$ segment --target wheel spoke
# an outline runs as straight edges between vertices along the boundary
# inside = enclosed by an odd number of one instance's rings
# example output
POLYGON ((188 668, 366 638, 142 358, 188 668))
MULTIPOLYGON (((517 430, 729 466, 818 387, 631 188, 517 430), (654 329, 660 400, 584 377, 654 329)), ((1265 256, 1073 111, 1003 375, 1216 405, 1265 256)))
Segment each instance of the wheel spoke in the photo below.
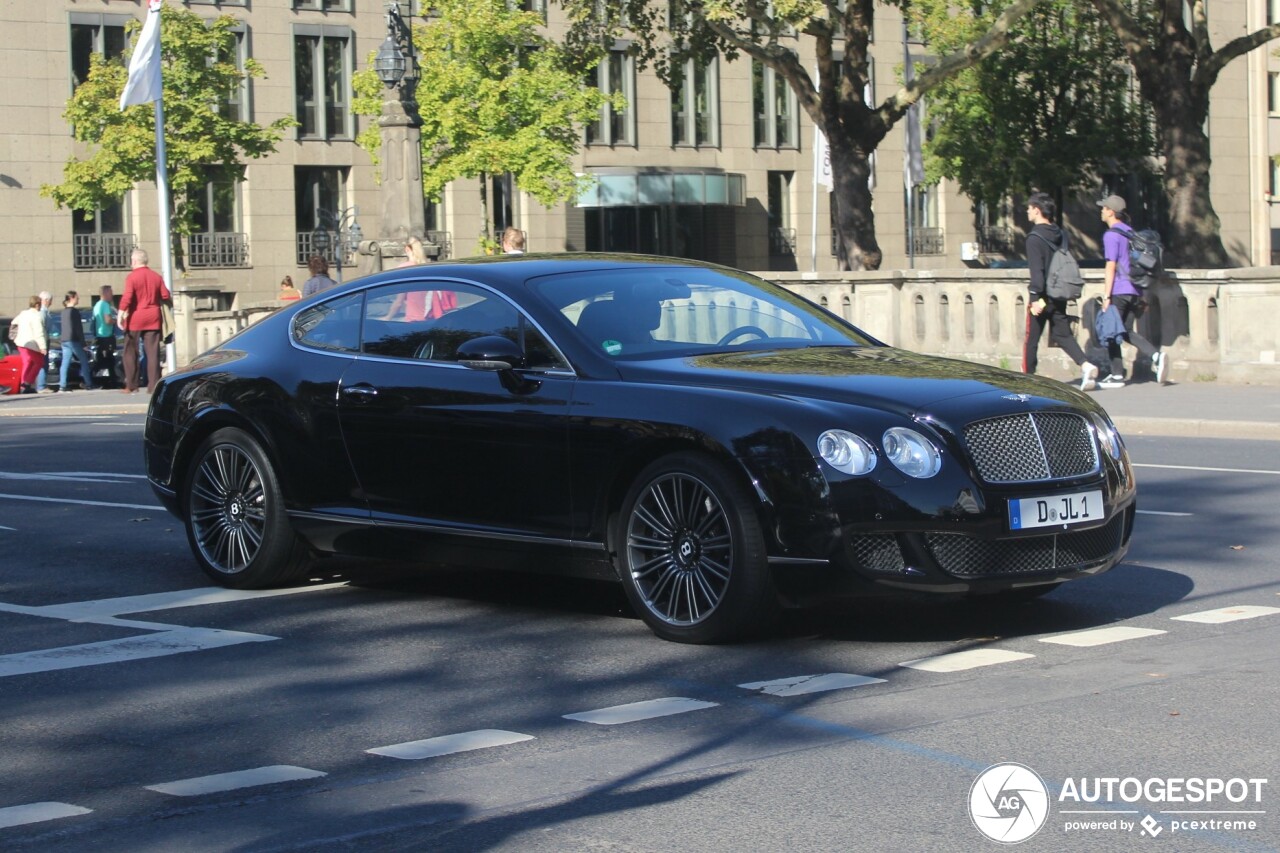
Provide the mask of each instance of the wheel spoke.
POLYGON ((219 572, 233 574, 247 569, 257 556, 266 538, 268 506, 266 488, 260 472, 253 459, 240 447, 224 443, 209 450, 198 465, 190 487, 188 513, 195 541, 206 563, 219 572))
POLYGON ((675 536, 674 526, 667 522, 660 520, 644 506, 640 505, 636 507, 636 514, 650 529, 655 535, 664 539, 668 542, 675 536))

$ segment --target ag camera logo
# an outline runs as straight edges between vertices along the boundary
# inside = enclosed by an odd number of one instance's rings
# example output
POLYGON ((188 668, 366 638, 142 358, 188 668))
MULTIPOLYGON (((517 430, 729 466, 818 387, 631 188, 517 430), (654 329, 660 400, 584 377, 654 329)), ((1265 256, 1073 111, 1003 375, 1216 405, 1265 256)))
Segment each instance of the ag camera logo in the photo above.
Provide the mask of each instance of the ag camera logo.
POLYGON ((1031 838, 1045 825, 1049 812, 1049 795, 1045 783, 1037 773, 1024 765, 1009 762, 995 765, 982 772, 975 780, 970 792, 968 805, 972 822, 981 833, 991 840, 1006 844, 1016 844, 1031 838))

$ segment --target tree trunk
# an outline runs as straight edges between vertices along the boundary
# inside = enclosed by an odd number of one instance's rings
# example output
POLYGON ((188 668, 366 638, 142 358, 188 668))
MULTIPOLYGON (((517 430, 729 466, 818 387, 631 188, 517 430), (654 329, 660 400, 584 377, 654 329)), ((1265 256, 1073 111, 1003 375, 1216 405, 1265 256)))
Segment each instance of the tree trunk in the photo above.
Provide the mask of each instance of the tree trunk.
POLYGON ((1163 236, 1166 247, 1166 265, 1217 268, 1229 266, 1230 262, 1221 237, 1221 224, 1213 205, 1210 192, 1210 142, 1204 130, 1204 117, 1191 109, 1159 115, 1162 146, 1165 158, 1164 184, 1169 203, 1170 233, 1163 236))
POLYGON ((836 230, 847 256, 848 268, 856 270, 878 270, 884 257, 876 239, 875 221, 871 193, 869 189, 870 163, 867 155, 847 139, 829 138, 834 184, 836 230))
POLYGON ((480 232, 481 245, 487 254, 490 250, 492 242, 489 226, 488 201, 487 193, 488 181, 488 174, 482 171, 479 176, 480 188, 480 210, 482 221, 482 226, 480 232))

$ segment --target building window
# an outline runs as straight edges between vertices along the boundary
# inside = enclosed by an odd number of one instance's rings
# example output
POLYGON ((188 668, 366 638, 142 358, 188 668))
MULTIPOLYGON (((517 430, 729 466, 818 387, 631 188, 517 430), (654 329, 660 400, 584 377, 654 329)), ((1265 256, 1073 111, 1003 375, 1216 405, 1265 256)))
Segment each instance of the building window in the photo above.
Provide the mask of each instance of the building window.
POLYGON ((928 185, 920 184, 910 194, 910 203, 908 207, 908 220, 907 224, 910 235, 909 253, 916 255, 936 255, 943 254, 945 245, 943 229, 938 226, 938 184, 928 185))
POLYGON ((621 94, 626 100, 626 107, 619 110, 608 104, 602 105, 599 119, 586 126, 586 144, 591 145, 635 145, 635 72, 633 58, 623 49, 609 50, 608 56, 588 75, 588 84, 607 94, 621 94))
POLYGON ((105 207, 100 207, 91 213, 73 209, 73 267, 78 270, 122 270, 130 268, 130 254, 136 242, 135 236, 124 232, 125 210, 123 200, 105 207))
POLYGON ((122 58, 127 44, 125 25, 133 19, 125 16, 96 14, 74 13, 70 16, 70 33, 71 85, 72 91, 87 80, 91 65, 91 56, 96 54, 107 60, 122 58))
POLYGON ((240 229, 240 183, 231 175, 212 170, 209 180, 199 192, 188 195, 188 203, 192 210, 196 228, 188 237, 187 264, 193 268, 232 268, 248 266, 247 236, 240 229))
POLYGON ((770 255, 777 256, 794 255, 796 250, 796 233, 793 224, 791 195, 795 172, 785 171, 769 171, 767 175, 767 207, 769 226, 770 255))
MULTIPOLYGON (((233 92, 220 104, 219 111, 222 117, 230 121, 249 121, 249 79, 245 75, 233 92)), ((234 31, 235 43, 230 53, 216 57, 217 61, 231 62, 243 74, 245 69, 247 54, 247 33, 241 24, 234 31)))
POLYGON ((1268 75, 1268 106, 1269 112, 1272 116, 1276 116, 1280 115, 1280 73, 1270 72, 1268 75))
POLYGON ((352 0, 293 0, 293 8, 296 10, 302 10, 348 12, 352 10, 352 0))
POLYGON ((247 0, 184 0, 189 5, 233 6, 238 7, 242 7, 247 5, 247 0))
POLYGON ((700 66, 693 59, 685 62, 680 86, 671 89, 672 144, 676 146, 719 146, 719 114, 718 67, 715 58, 700 66))
MULTIPOLYGON (((314 253, 312 235, 322 222, 319 210, 335 213, 345 209, 346 170, 337 168, 309 167, 296 167, 295 172, 295 205, 296 261, 299 266, 305 266, 314 253)), ((330 263, 336 263, 335 247, 331 244, 325 254, 330 263)), ((348 264, 348 258, 343 258, 344 265, 348 264)))
POLYGON ((350 31, 344 28, 300 26, 294 27, 294 63, 296 110, 295 115, 300 124, 298 131, 299 138, 321 139, 348 138, 352 136, 350 104, 351 47, 352 43, 350 31))
POLYGON ((753 60, 752 66, 753 96, 755 120, 755 146, 759 148, 798 148, 798 120, 795 95, 785 79, 771 68, 753 60))
POLYGON ((544 23, 547 21, 547 4, 546 0, 507 0, 508 7, 513 10, 536 13, 541 17, 544 23))

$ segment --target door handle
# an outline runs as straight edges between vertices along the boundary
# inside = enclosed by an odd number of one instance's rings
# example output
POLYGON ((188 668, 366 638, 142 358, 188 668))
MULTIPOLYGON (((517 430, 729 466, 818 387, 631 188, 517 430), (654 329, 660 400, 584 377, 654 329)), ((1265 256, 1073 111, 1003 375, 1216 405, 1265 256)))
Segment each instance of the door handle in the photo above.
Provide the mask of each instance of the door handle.
POLYGON ((343 388, 342 393, 346 396, 352 397, 361 402, 369 402, 378 396, 378 389, 366 384, 361 384, 343 388))

